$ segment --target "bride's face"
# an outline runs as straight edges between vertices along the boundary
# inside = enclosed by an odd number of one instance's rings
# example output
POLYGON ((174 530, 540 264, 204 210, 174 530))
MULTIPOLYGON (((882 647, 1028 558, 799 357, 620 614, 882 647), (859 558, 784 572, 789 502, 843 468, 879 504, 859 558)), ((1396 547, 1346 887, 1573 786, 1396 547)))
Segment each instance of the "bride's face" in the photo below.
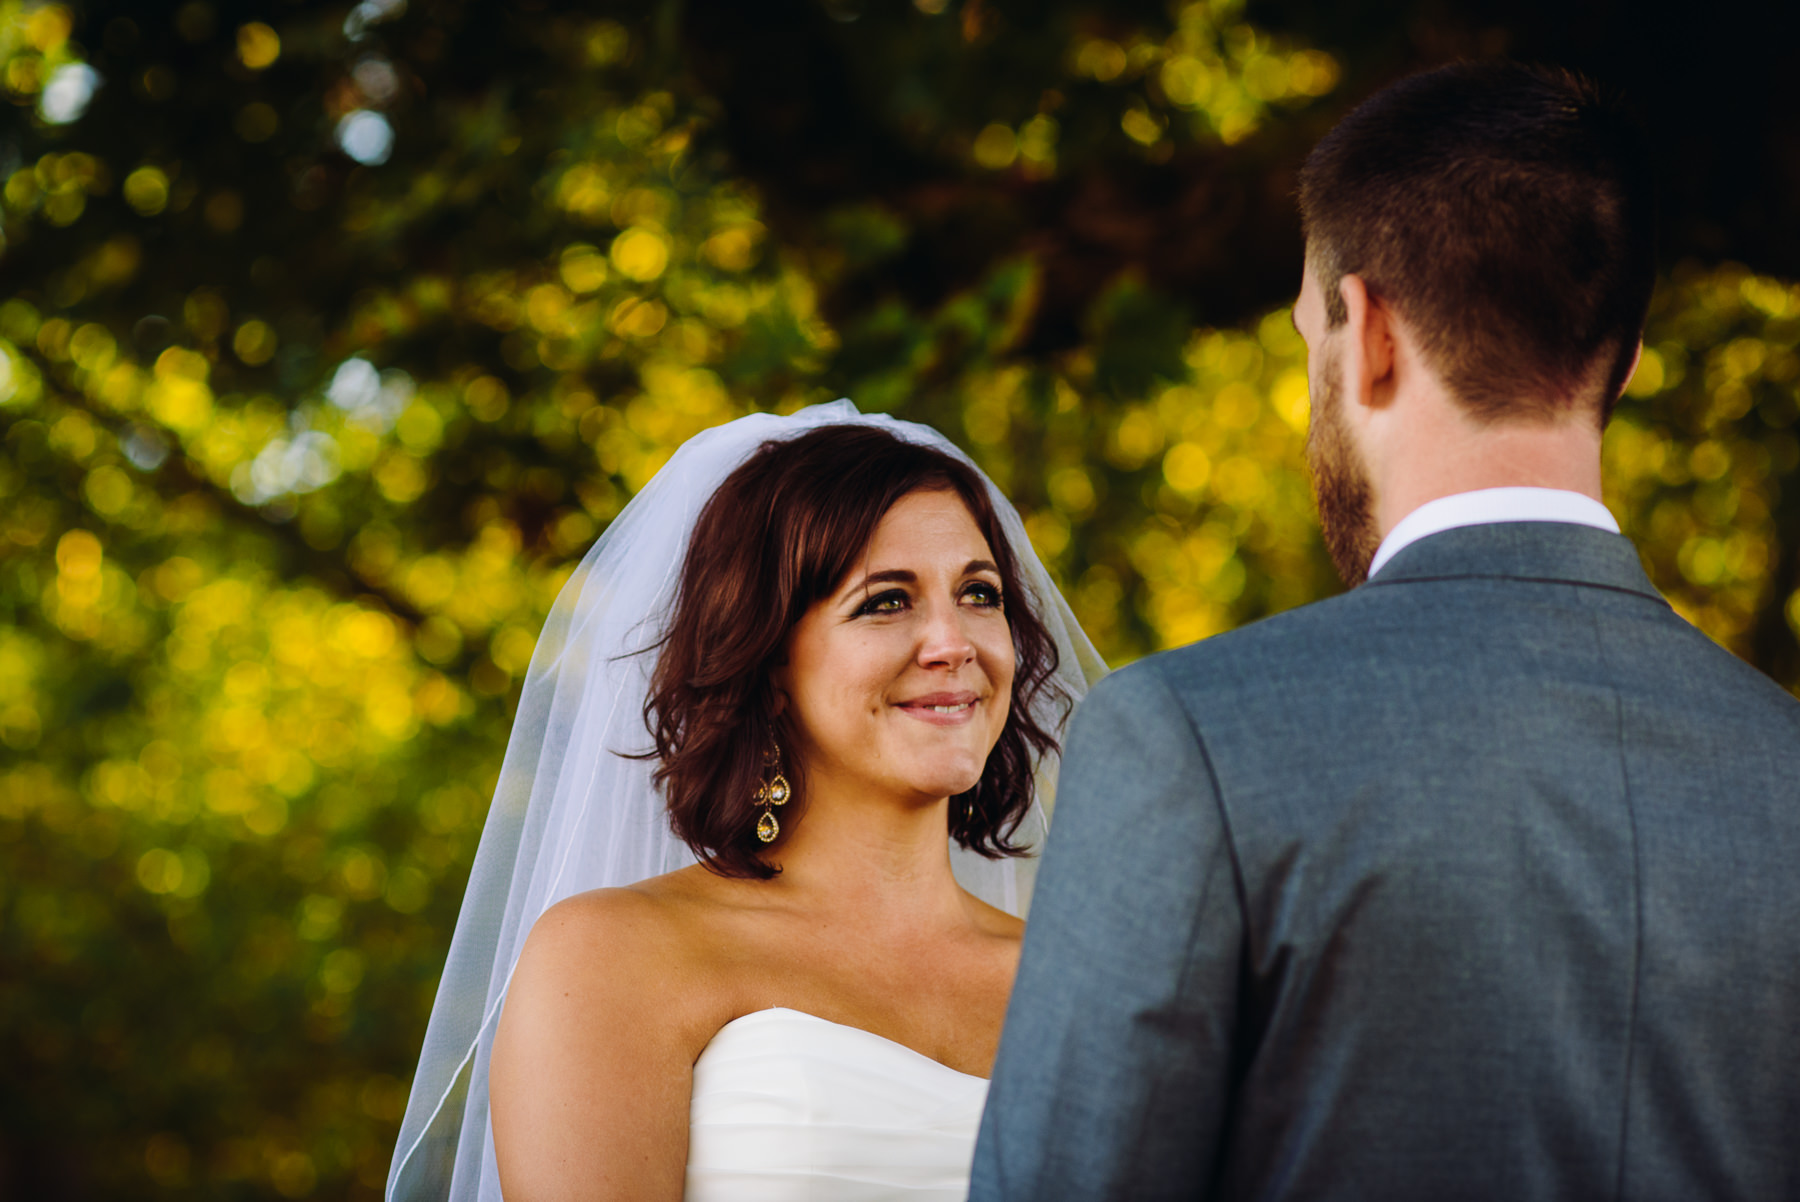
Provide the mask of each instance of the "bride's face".
POLYGON ((915 491, 894 504, 878 525, 864 555, 833 594, 812 606, 789 634, 786 662, 775 676, 814 798, 837 791, 889 795, 908 802, 934 801, 974 787, 1007 720, 1014 672, 1014 650, 991 548, 955 491, 915 491))

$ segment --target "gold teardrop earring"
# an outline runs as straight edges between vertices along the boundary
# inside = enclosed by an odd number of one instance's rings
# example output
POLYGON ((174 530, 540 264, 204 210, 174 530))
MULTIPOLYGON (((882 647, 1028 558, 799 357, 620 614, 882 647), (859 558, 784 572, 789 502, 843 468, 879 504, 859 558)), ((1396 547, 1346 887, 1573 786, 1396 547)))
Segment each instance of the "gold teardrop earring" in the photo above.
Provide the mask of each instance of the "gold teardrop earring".
POLYGON ((773 774, 760 785, 755 795, 755 802, 765 807, 756 825, 756 835, 764 845, 773 842, 779 834, 780 828, 773 812, 773 808, 785 805, 791 796, 791 786, 781 771, 781 755, 778 743, 771 737, 769 749, 764 753, 764 767, 773 774))

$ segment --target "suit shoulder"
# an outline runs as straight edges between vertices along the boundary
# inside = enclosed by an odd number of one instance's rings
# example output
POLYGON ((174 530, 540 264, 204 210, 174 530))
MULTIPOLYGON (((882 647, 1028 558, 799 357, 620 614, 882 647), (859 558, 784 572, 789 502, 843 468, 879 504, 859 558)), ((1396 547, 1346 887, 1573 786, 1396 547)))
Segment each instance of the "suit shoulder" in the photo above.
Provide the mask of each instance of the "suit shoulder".
POLYGON ((1178 699, 1162 675, 1161 655, 1153 655, 1113 670, 1091 687, 1076 708, 1071 730, 1106 725, 1138 725, 1182 709, 1178 699))
POLYGON ((1367 609, 1371 599, 1359 590, 1280 612, 1184 646, 1157 653, 1135 662, 1122 672, 1141 667, 1155 673, 1171 687, 1196 675, 1213 672, 1237 660, 1265 661, 1273 657, 1311 653, 1322 640, 1333 638, 1346 624, 1355 621, 1359 611, 1367 609))
POLYGON ((1084 704, 1100 699, 1117 704, 1127 704, 1156 695, 1167 693, 1168 688, 1162 674, 1170 652, 1160 652, 1137 660, 1111 671, 1088 690, 1084 704))
POLYGON ((1800 699, 1761 669, 1737 656, 1679 615, 1670 614, 1669 624, 1676 630, 1679 641, 1693 654, 1693 658, 1682 661, 1692 680, 1703 674, 1771 718, 1800 727, 1800 699))

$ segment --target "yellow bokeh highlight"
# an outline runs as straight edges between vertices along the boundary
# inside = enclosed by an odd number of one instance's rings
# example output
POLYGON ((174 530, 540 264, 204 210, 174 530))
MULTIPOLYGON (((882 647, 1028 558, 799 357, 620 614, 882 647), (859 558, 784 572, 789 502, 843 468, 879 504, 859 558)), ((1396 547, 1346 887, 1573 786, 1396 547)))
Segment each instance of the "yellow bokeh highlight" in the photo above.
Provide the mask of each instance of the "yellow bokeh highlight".
POLYGON ((183 434, 195 433, 206 427, 213 413, 213 396, 206 383, 209 366, 203 355, 178 347, 170 347, 156 359, 153 379, 145 393, 145 402, 151 413, 166 426, 183 434))
POLYGON ((564 317, 571 305, 571 295, 560 284, 547 282, 536 286, 529 290, 525 297, 525 312, 530 325, 545 333, 559 333, 564 331, 564 317))
POLYGON ((1204 448, 1196 442, 1182 442, 1171 448, 1163 459, 1163 474, 1170 486, 1181 493, 1196 494, 1206 486, 1212 475, 1212 463, 1204 448))
POLYGON ((755 264, 759 239, 763 232, 761 225, 739 223, 719 231, 706 240, 701 247, 701 253, 706 259, 722 269, 731 272, 744 272, 755 264))
POLYGON ((88 323, 78 328, 70 338, 68 350, 71 361, 85 372, 103 373, 112 366, 117 357, 117 345, 110 332, 103 326, 97 323, 88 323))
POLYGON ((998 170, 1011 166, 1019 156, 1018 139, 1011 128, 1001 123, 991 123, 982 129, 973 143, 972 154, 977 164, 991 170, 998 170))
POLYGON ((1169 125, 1158 109, 1164 106, 1188 115, 1192 135, 1233 145, 1259 130, 1271 106, 1301 104, 1330 93, 1340 80, 1341 68, 1332 56, 1320 50, 1292 46, 1245 24, 1240 0, 1190 0, 1175 7, 1176 29, 1163 43, 1138 39, 1124 46, 1106 39, 1079 38, 1071 52, 1070 71, 1076 77, 1105 82, 1131 80, 1142 70, 1155 82, 1148 91, 1153 105, 1128 107, 1121 120, 1122 131, 1134 142, 1161 155, 1169 125))
POLYGON ((1216 66, 1192 55, 1178 54, 1166 60, 1161 68, 1159 79, 1163 92, 1174 105, 1186 108, 1200 108, 1207 104, 1223 82, 1222 73, 1216 66))
POLYGON ((1073 56, 1073 68, 1075 73, 1101 82, 1110 82, 1123 74, 1129 65, 1129 59, 1124 49, 1116 43, 1102 38, 1087 39, 1078 45, 1073 56))
POLYGON ((1132 140, 1144 145, 1149 145, 1159 141, 1164 131, 1164 123, 1146 109, 1135 107, 1127 110, 1121 119, 1121 127, 1132 140))
POLYGON ((625 336, 642 339, 651 338, 660 332, 667 323, 669 314, 666 306, 658 300, 644 300, 636 298, 625 298, 610 314, 608 323, 613 330, 625 336))
POLYGON ((604 66, 622 59, 630 48, 630 33, 617 22, 609 20, 599 20, 591 26, 584 41, 584 48, 588 62, 594 66, 604 66))
POLYGON ((205 855, 196 848, 190 847, 179 851, 163 848, 152 848, 141 855, 136 866, 136 878, 145 890, 153 894, 195 898, 205 891, 211 879, 210 865, 205 855))
POLYGON ((1288 84, 1294 94, 1309 97, 1321 96, 1331 92, 1339 81, 1341 70, 1335 59, 1322 51, 1306 50, 1294 55, 1288 62, 1288 84))
POLYGON ((1115 428, 1109 450, 1109 457, 1115 465, 1127 470, 1135 470, 1162 450, 1164 439, 1164 433, 1153 412, 1144 407, 1134 406, 1126 411, 1115 428))
POLYGON ((62 4, 48 4, 28 10, 24 17, 22 30, 24 42, 40 54, 50 55, 62 48, 72 34, 73 20, 70 10, 62 4))
POLYGON ((1277 413, 1290 429, 1303 434, 1307 430, 1310 418, 1310 401, 1308 380, 1305 370, 1296 368, 1285 372, 1277 379, 1271 394, 1271 401, 1277 413))
POLYGON ((266 363, 273 357, 278 346, 278 338, 273 328, 262 320, 251 319, 240 324, 233 336, 232 343, 233 351, 241 361, 250 366, 260 366, 266 363))
POLYGON ((443 420, 434 405, 422 400, 415 400, 400 414, 395 427, 395 434, 405 446, 416 454, 425 454, 437 448, 443 440, 443 420))
POLYGON ((258 72, 270 66, 279 58, 281 51, 281 41, 279 35, 269 26, 261 22, 251 22, 240 27, 237 32, 236 43, 238 57, 245 67, 258 72))
POLYGON ((109 518, 121 515, 132 502, 135 490, 130 478, 119 467, 107 465, 96 469, 88 475, 83 484, 83 494, 95 512, 109 518))
POLYGON ((529 664, 535 647, 536 637, 533 632, 517 625, 508 625, 495 634, 489 652, 496 665, 513 676, 523 676, 529 664))
POLYGON ((60 582, 66 581, 78 586, 83 586, 98 578, 103 560, 103 550, 99 539, 91 532, 81 529, 67 531, 58 541, 55 558, 60 582))
POLYGON ((429 485, 430 477, 425 465, 416 456, 401 452, 382 455, 373 470, 373 476, 379 490, 386 499, 398 505, 406 505, 418 499, 429 485))
POLYGON ((1046 482, 1046 487, 1056 507, 1063 512, 1077 518, 1087 515, 1095 506, 1098 496, 1093 476, 1081 466, 1070 466, 1051 472, 1046 482))
POLYGON ((565 286, 578 295, 584 295, 598 290, 606 283, 610 272, 607 258, 594 247, 584 243, 577 243, 569 246, 561 253, 559 264, 559 276, 565 286))
POLYGON ((611 262, 618 271, 629 279, 641 282, 648 282, 662 275, 669 262, 669 246, 662 237, 650 229, 635 227, 625 231, 615 238, 610 249, 611 262))
POLYGON ((464 400, 472 415, 482 422, 495 422, 504 416, 511 402, 506 385, 496 377, 483 375, 469 382, 464 391, 464 400))
POLYGON ((123 191, 127 203, 141 216, 153 216, 160 213, 166 207, 169 196, 169 179, 162 170, 153 166, 142 166, 130 173, 124 182, 123 191))
POLYGON ((603 168, 594 163, 579 163, 567 170, 559 180, 555 194, 558 205, 566 211, 592 221, 598 221, 607 217, 612 198, 612 189, 603 168))

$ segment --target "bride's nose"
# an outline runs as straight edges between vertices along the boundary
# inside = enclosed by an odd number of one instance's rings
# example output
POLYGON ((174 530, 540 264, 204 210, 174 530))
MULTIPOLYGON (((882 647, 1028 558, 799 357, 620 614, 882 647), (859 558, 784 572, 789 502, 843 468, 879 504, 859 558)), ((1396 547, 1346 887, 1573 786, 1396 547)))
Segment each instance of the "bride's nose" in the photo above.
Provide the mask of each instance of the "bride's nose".
POLYGON ((921 666, 933 668, 960 668, 975 659, 976 649, 964 626, 965 616, 960 607, 955 605, 930 606, 924 615, 925 619, 917 652, 917 660, 921 666))

